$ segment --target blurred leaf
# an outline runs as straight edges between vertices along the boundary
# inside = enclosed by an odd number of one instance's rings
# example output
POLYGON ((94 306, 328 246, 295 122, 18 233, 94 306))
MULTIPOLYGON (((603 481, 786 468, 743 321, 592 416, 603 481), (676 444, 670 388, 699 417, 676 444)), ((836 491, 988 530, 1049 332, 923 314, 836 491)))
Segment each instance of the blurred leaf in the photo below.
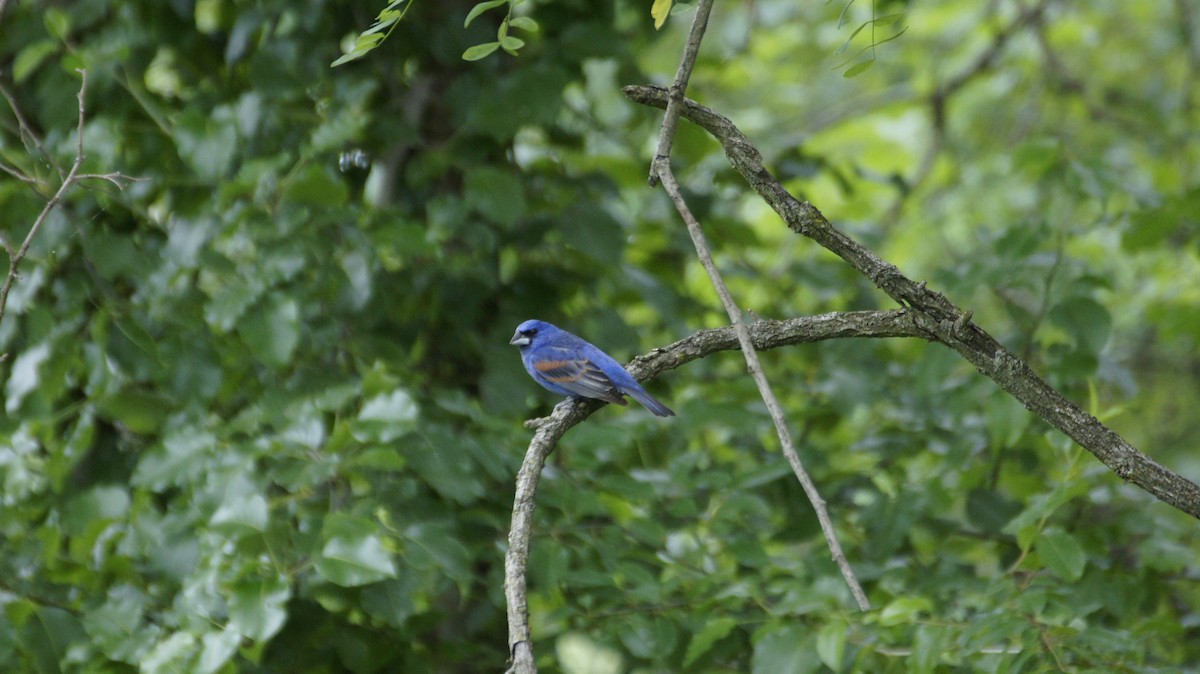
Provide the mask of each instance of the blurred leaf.
POLYGON ((59 43, 53 40, 47 39, 32 44, 21 50, 13 61, 12 68, 12 76, 15 83, 20 84, 26 80, 45 60, 58 51, 59 43))
POLYGON ((232 657, 237 651, 243 637, 231 624, 219 631, 212 631, 205 634, 201 640, 201 649, 196 671, 200 674, 213 674, 222 668, 232 657))
POLYGON ((19 408, 23 399, 39 386, 39 368, 50 356, 50 344, 43 342, 31 348, 24 350, 14 361, 11 368, 11 372, 5 385, 6 400, 5 405, 5 410, 8 415, 13 415, 19 408))
POLYGON ((1067 532, 1057 527, 1051 527, 1042 532, 1038 538, 1035 548, 1043 562, 1050 571, 1061 578, 1070 582, 1078 581, 1082 576, 1087 559, 1084 550, 1077 540, 1067 532))
POLYGON ((160 491, 169 486, 182 484, 207 471, 208 465, 205 460, 208 450, 215 449, 216 439, 210 434, 195 428, 186 426, 172 429, 159 446, 148 451, 139 460, 132 479, 135 485, 149 488, 154 491, 160 491))
POLYGON ((419 413, 418 407, 410 394, 402 389, 396 389, 388 393, 377 395, 364 402, 355 424, 355 435, 362 441, 387 443, 395 440, 413 429, 419 413))
POLYGON ((898 625, 913 622, 919 614, 933 610, 932 604, 926 597, 898 597, 883 607, 879 615, 880 623, 884 625, 898 625))
POLYGON ((331 169, 318 165, 308 165, 290 177, 283 185, 283 197, 294 203, 325 207, 338 207, 346 205, 349 196, 347 187, 331 169))
POLYGON ((701 657, 710 651, 715 643, 725 638, 738 625, 735 619, 725 617, 710 618, 701 629, 693 634, 688 644, 683 663, 685 667, 689 666, 701 657))
POLYGON ((281 366, 289 362, 297 346, 300 336, 299 306, 293 299, 284 299, 279 295, 273 294, 268 296, 265 307, 258 311, 249 312, 238 321, 238 334, 258 359, 270 365, 281 366))
POLYGON ((759 629, 760 636, 755 643, 752 661, 752 674, 805 674, 818 671, 822 663, 814 651, 812 637, 797 625, 788 625, 772 623, 759 629))
POLYGON ((869 69, 875 65, 875 59, 871 58, 859 62, 847 69, 843 73, 843 77, 848 79, 856 77, 869 69))
POLYGON ((223 502, 213 515, 209 523, 216 530, 226 530, 243 528, 260 532, 265 530, 268 522, 268 506, 264 497, 259 494, 240 494, 232 496, 223 502))
POLYGON ((217 109, 210 115, 206 115, 189 106, 181 117, 174 136, 180 155, 200 177, 210 180, 214 180, 224 177, 231 167, 237 148, 236 128, 229 118, 228 109, 217 109))
POLYGON ((97 401, 96 409, 101 417, 118 424, 135 433, 152 434, 160 430, 174 406, 167 400, 154 393, 130 389, 120 391, 97 401))
POLYGON ((111 591, 105 604, 87 612, 83 617, 82 623, 89 636, 103 651, 107 656, 121 662, 137 665, 162 632, 160 628, 144 621, 145 599, 137 590, 128 586, 117 586, 111 591))
POLYGON ((316 561, 316 569, 324 577, 334 583, 346 587, 356 587, 396 576, 396 568, 377 533, 375 525, 371 521, 341 513, 333 513, 325 519, 322 534, 324 542, 320 555, 316 561))
POLYGON ((834 621, 825 625, 817 634, 816 649, 818 656, 825 665, 836 672, 841 670, 844 658, 847 624, 839 621, 834 621))
POLYGON ((406 543, 403 556, 406 562, 419 569, 438 569, 465 590, 474 578, 470 566, 471 554, 463 544, 448 527, 430 523, 408 525, 402 533, 406 543))
POLYGON ((477 213, 505 227, 511 227, 524 217, 527 208, 523 185, 512 173, 490 168, 482 168, 468 174, 465 179, 464 196, 466 203, 477 213))
POLYGON ((1084 297, 1072 297, 1060 303, 1050 310, 1049 316, 1054 322, 1065 329, 1079 344, 1093 353, 1099 352, 1107 342, 1112 325, 1112 320, 1107 310, 1093 299, 1084 297))
POLYGON ((269 639, 281 629, 287 617, 286 605, 291 596, 291 590, 285 577, 278 576, 270 579, 249 579, 239 582, 232 590, 229 600, 229 612, 230 626, 245 637, 257 641, 265 641, 269 639))
POLYGON ((668 653, 674 650, 679 636, 679 630, 673 623, 665 618, 634 615, 626 622, 621 634, 622 642, 632 655, 642 658, 650 658, 661 653, 668 653))

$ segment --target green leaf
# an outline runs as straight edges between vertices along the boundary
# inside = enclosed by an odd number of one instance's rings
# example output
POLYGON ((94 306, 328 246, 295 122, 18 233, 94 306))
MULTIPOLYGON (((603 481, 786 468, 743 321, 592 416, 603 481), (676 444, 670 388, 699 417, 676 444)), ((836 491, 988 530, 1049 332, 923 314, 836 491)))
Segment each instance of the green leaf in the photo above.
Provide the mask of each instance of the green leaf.
POLYGON ((825 665, 836 672, 841 670, 845 651, 846 636, 848 625, 844 622, 834 620, 824 626, 817 634, 816 647, 818 656, 825 665))
POLYGON ((535 20, 529 17, 515 17, 510 19, 508 23, 510 27, 531 32, 536 32, 539 30, 539 26, 535 20))
POLYGON ((320 165, 310 165, 298 171, 288 179, 283 188, 283 196, 294 203, 325 207, 341 207, 349 202, 349 190, 343 179, 335 173, 332 167, 320 165))
POLYGON ((241 643, 242 636, 231 624, 227 624, 223 630, 207 632, 201 639, 201 647, 200 656, 196 671, 200 674, 213 674, 223 667, 233 656, 241 643))
POLYGON ((368 520, 343 513, 335 513, 326 518, 322 533, 324 542, 320 555, 316 561, 316 569, 324 577, 333 583, 344 587, 356 587, 396 576, 395 565, 377 533, 375 524, 368 520))
POLYGON ((197 652, 195 635, 181 630, 172 633, 153 647, 139 663, 139 671, 149 674, 165 674, 171 672, 189 671, 193 669, 192 664, 197 652))
POLYGON ((710 618, 699 631, 693 634, 687 647, 683 664, 686 668, 710 650, 718 642, 726 637, 737 625, 737 621, 728 617, 710 618))
POLYGON ((353 426, 354 436, 359 440, 365 442, 386 443, 391 442, 414 429, 419 412, 418 406, 410 394, 403 389, 398 389, 375 396, 365 402, 353 426))
POLYGON ((57 673, 63 671, 60 665, 66 659, 68 649, 76 646, 88 638, 82 627, 79 618, 64 610, 50 607, 36 607, 31 617, 25 622, 19 638, 22 648, 28 655, 37 672, 57 673))
POLYGON ((239 336, 256 358, 272 366, 284 366, 290 361, 299 341, 300 332, 299 307, 295 300, 273 293, 266 302, 267 306, 258 311, 250 311, 240 319, 237 326, 239 336))
POLYGON ((227 115, 221 114, 222 108, 218 108, 208 115, 193 107, 188 107, 180 117, 179 123, 174 126, 174 138, 180 156, 201 179, 215 181, 225 177, 233 162, 238 146, 236 127, 227 115))
POLYGON ((891 602, 881 610, 879 619, 881 625, 890 626, 909 623, 916 619, 921 612, 932 612, 933 606, 929 599, 923 597, 912 596, 908 597, 899 597, 891 602))
POLYGON ((467 204, 477 213, 505 227, 512 227, 527 214, 527 204, 522 183, 512 172, 488 167, 484 167, 470 173, 465 177, 464 198, 467 204))
POLYGON ((39 371, 43 363, 50 357, 51 349, 50 344, 42 341, 31 348, 24 349, 12 364, 8 379, 5 385, 6 393, 5 410, 10 416, 15 414, 20 407, 21 403, 25 396, 37 389, 40 381, 39 371))
MULTIPOLYGON (((466 28, 476 18, 483 13, 496 7, 507 4, 510 0, 490 0, 476 4, 470 11, 464 21, 463 27, 466 28)), ((474 59, 465 59, 468 60, 476 60, 474 59)))
POLYGON ((169 401, 153 393, 130 389, 107 396, 97 402, 96 409, 101 417, 118 424, 135 433, 149 435, 159 431, 174 407, 169 401))
POLYGON ((283 576, 276 576, 269 580, 257 579, 249 579, 238 583, 234 588, 228 600, 230 625, 243 635, 257 641, 266 641, 276 634, 286 621, 287 615, 286 605, 291 596, 291 590, 287 578, 283 576))
POLYGON ((875 58, 870 58, 860 62, 849 68, 843 73, 843 77, 848 79, 858 76, 875 65, 875 58))
POLYGON ((763 627, 758 631, 761 636, 755 643, 752 658, 752 674, 807 674, 818 671, 822 663, 814 652, 811 635, 799 625, 774 623, 763 627))
POLYGON ((206 472, 209 468, 206 458, 209 450, 215 450, 216 440, 211 434, 191 427, 181 427, 170 430, 160 446, 144 452, 134 472, 132 482, 136 485, 147 487, 154 491, 160 491, 169 486, 183 484, 206 472))
POLYGON ((247 529, 253 531, 265 531, 268 521, 269 511, 266 499, 259 493, 233 495, 223 502, 210 519, 210 524, 214 529, 227 531, 241 529, 247 529))
POLYGON ((471 567, 471 554, 449 526, 429 523, 412 524, 403 530, 405 543, 403 556, 408 564, 419 569, 437 569, 448 576, 464 589, 468 587, 474 578, 471 567))
POLYGON ((916 631, 912 652, 907 661, 908 671, 914 674, 932 674, 937 671, 937 666, 947 645, 947 632, 942 626, 925 624, 918 627, 916 631))
POLYGON ((654 26, 656 30, 661 29, 670 13, 674 0, 654 0, 651 10, 651 15, 654 20, 654 26))
POLYGON ((505 36, 500 40, 500 44, 503 49, 509 53, 515 55, 520 48, 524 46, 525 42, 518 38, 510 36, 505 36))
POLYGON ((45 9, 43 16, 43 22, 48 32, 59 41, 64 42, 68 39, 71 28, 71 15, 62 9, 55 7, 45 9))
POLYGON ((500 42, 489 42, 471 47, 463 52, 462 59, 468 61, 474 61, 482 59, 496 51, 500 46, 500 42))
POLYGON ((122 585, 113 588, 104 604, 85 613, 82 622, 84 628, 95 645, 99 646, 103 653, 114 660, 136 665, 161 634, 161 628, 144 621, 145 597, 139 590, 129 586, 122 585))
POLYGON ((1048 569, 1057 576, 1070 582, 1078 581, 1082 576, 1086 563, 1086 555, 1081 544, 1070 534, 1058 527, 1049 527, 1038 538, 1035 549, 1048 569))
POLYGON ((1098 353, 1106 343, 1112 327, 1112 319, 1107 309, 1089 297, 1070 297, 1056 305, 1049 313, 1049 318, 1072 335, 1075 342, 1092 353, 1098 353))
POLYGON ((48 38, 31 44, 18 51, 12 65, 12 76, 15 84, 21 84, 50 56, 57 52, 60 44, 48 38))
POLYGON ((672 621, 658 616, 650 616, 635 614, 627 618, 620 633, 621 642, 633 656, 641 658, 651 658, 660 653, 668 653, 674 650, 678 640, 679 630, 672 621))

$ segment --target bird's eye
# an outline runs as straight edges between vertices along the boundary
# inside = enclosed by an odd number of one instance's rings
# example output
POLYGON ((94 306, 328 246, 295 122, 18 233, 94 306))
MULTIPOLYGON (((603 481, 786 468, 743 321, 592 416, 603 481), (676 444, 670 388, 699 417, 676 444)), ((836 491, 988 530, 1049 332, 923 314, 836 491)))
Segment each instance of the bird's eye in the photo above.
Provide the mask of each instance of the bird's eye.
POLYGON ((537 329, 531 329, 524 331, 522 334, 528 337, 532 337, 536 335, 537 333, 537 329))

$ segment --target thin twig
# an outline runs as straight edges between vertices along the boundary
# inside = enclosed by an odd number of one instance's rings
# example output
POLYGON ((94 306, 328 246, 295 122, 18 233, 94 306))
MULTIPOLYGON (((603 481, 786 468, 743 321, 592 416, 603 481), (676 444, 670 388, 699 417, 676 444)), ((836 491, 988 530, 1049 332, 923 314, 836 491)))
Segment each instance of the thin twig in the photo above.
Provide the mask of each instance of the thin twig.
MULTIPOLYGON (((0 320, 2 320, 11 288, 18 277, 18 267, 27 254, 32 242, 52 211, 56 207, 68 190, 76 181, 78 173, 84 159, 83 141, 85 118, 85 98, 87 83, 87 75, 85 70, 77 69, 81 76, 81 85, 77 96, 78 102, 77 149, 75 160, 55 193, 48 201, 37 217, 16 254, 10 256, 8 272, 4 283, 0 290, 0 320)), ((20 125, 25 126, 22 119, 20 125)))
POLYGON ((772 419, 784 454, 814 509, 833 558, 861 611, 870 610, 870 604, 843 552, 822 498, 807 472, 796 450, 781 407, 764 373, 739 309, 712 259, 710 249, 698 222, 686 204, 667 160, 661 160, 661 165, 656 172, 680 215, 686 224, 699 258, 727 313, 738 338, 747 366, 772 419))
MULTIPOLYGON (((584 420, 605 403, 570 398, 556 406, 550 417, 529 421, 526 425, 537 429, 518 473, 505 565, 504 589, 507 602, 511 674, 535 674, 537 670, 534 662, 528 612, 526 573, 532 530, 536 491, 545 459, 554 451, 560 438, 572 427, 584 420)), ((904 310, 843 312, 796 318, 786 321, 760 320, 744 328, 754 349, 767 349, 838 338, 861 337, 925 337, 924 331, 913 321, 911 312, 904 310)), ((627 368, 640 381, 652 379, 667 371, 717 352, 742 348, 734 327, 699 331, 684 339, 635 359, 627 368)))
POLYGON ((658 184, 657 165, 659 160, 668 159, 671 154, 682 102, 692 73, 714 0, 700 0, 686 41, 680 64, 670 90, 670 99, 662 123, 654 161, 652 161, 648 183, 652 188, 658 184))
MULTIPOLYGON (((19 248, 15 250, 6 238, 2 243, 9 260, 9 267, 3 286, 0 286, 0 320, 2 320, 6 309, 9 294, 15 282, 19 277, 19 266, 26 256, 35 238, 53 210, 59 205, 70 188, 81 181, 88 179, 98 179, 107 180, 123 190, 125 183, 146 179, 127 176, 119 172, 103 174, 81 174, 79 171, 85 159, 84 144, 84 129, 86 118, 85 100, 87 85, 87 72, 82 69, 76 69, 82 78, 77 96, 78 102, 78 113, 76 151, 74 160, 55 193, 49 198, 32 225, 19 248)), ((28 127, 13 99, 7 91, 0 90, 8 101, 21 127, 34 141, 36 146, 42 151, 40 142, 28 127)), ((8 354, 2 354, 0 360, 4 360, 8 354)))
MULTIPOLYGON (((1025 361, 1017 357, 971 320, 971 313, 956 306, 944 296, 912 280, 864 246, 837 229, 811 204, 794 198, 765 167, 760 153, 743 133, 727 118, 700 104, 686 100, 681 115, 706 130, 721 143, 732 166, 781 217, 790 229, 815 241, 843 259, 901 305, 916 310, 915 318, 928 337, 953 349, 1031 411, 1073 439, 1124 480, 1128 480, 1173 507, 1200 520, 1200 486, 1157 463, 1042 380, 1025 361)), ((623 91, 633 101, 664 110, 668 103, 668 92, 658 87, 625 87, 623 91)))
POLYGON ((866 611, 870 609, 870 604, 843 552, 823 500, 807 472, 796 450, 782 409, 764 373, 742 318, 742 312, 734 300, 712 258, 711 251, 699 223, 686 204, 670 164, 671 149, 688 82, 703 38, 713 0, 700 0, 674 82, 670 90, 656 154, 653 160, 650 173, 652 186, 659 180, 684 221, 700 260, 729 317, 738 338, 747 366, 771 417, 784 454, 814 509, 833 558, 860 609, 866 611))

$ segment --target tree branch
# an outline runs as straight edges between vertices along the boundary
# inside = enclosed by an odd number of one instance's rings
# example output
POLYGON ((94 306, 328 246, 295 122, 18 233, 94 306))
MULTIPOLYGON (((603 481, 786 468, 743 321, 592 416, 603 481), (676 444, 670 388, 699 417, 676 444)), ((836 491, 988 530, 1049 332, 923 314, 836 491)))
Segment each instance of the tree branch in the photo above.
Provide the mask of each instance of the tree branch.
MULTIPOLYGON (((75 158, 70 168, 62 177, 62 182, 38 215, 19 248, 14 249, 6 239, 1 242, 9 259, 9 268, 4 282, 0 289, 0 320, 3 319, 9 294, 15 282, 19 277, 19 266, 26 256, 33 241, 55 207, 59 205, 70 188, 78 182, 88 179, 104 179, 123 189, 126 182, 144 180, 127 176, 118 172, 106 174, 79 174, 85 155, 84 149, 85 99, 87 84, 87 71, 76 69, 81 76, 81 84, 77 95, 78 103, 78 114, 76 148, 75 158)), ((12 96, 6 90, 0 89, 13 111, 23 132, 29 136, 42 153, 47 154, 20 113, 12 96)), ((0 355, 0 362, 8 358, 6 353, 0 355)))
POLYGON ((655 156, 651 166, 648 183, 652 188, 658 184, 658 162, 669 160, 672 149, 681 107, 707 24, 714 0, 700 0, 685 44, 684 51, 675 78, 669 91, 670 98, 662 122, 655 156))
MULTIPOLYGON (((553 451, 564 434, 607 403, 569 398, 556 406, 550 417, 528 421, 526 425, 537 429, 531 441, 518 474, 505 565, 504 588, 508 610, 510 656, 513 663, 508 672, 512 674, 533 674, 537 671, 533 656, 527 603, 526 572, 535 506, 535 494, 545 460, 553 451)), ((886 310, 831 313, 782 321, 763 320, 742 326, 754 348, 766 350, 791 345, 846 337, 928 337, 914 321, 912 312, 905 310, 886 310)), ((741 348, 737 332, 733 326, 699 331, 686 338, 633 360, 627 368, 639 380, 653 379, 665 372, 717 352, 741 348)))
POLYGON ((823 500, 807 472, 796 450, 782 409, 766 377, 742 319, 742 312, 734 300, 712 258, 711 250, 700 226, 684 199, 670 164, 670 152, 687 84, 697 56, 711 10, 712 0, 700 0, 674 83, 670 90, 656 155, 652 161, 650 182, 652 187, 658 178, 686 226, 700 260, 729 317, 736 334, 749 371, 771 417, 783 453, 813 507, 832 556, 860 609, 864 611, 870 610, 870 604, 843 552, 823 500))
MULTIPOLYGON (((913 308, 913 319, 926 337, 952 348, 1030 410, 1073 439, 1123 479, 1133 483, 1181 511, 1200 519, 1200 486, 1158 464, 1043 381, 1027 364, 1000 344, 992 336, 971 321, 971 313, 958 308, 945 297, 907 278, 895 267, 831 225, 812 203, 797 201, 764 167, 761 155, 745 135, 727 118, 693 101, 686 100, 681 115, 709 132, 721 143, 731 164, 782 218, 790 229, 811 239, 843 259, 901 305, 913 308)), ((622 90, 634 102, 665 109, 670 95, 658 87, 630 86, 622 90)))

